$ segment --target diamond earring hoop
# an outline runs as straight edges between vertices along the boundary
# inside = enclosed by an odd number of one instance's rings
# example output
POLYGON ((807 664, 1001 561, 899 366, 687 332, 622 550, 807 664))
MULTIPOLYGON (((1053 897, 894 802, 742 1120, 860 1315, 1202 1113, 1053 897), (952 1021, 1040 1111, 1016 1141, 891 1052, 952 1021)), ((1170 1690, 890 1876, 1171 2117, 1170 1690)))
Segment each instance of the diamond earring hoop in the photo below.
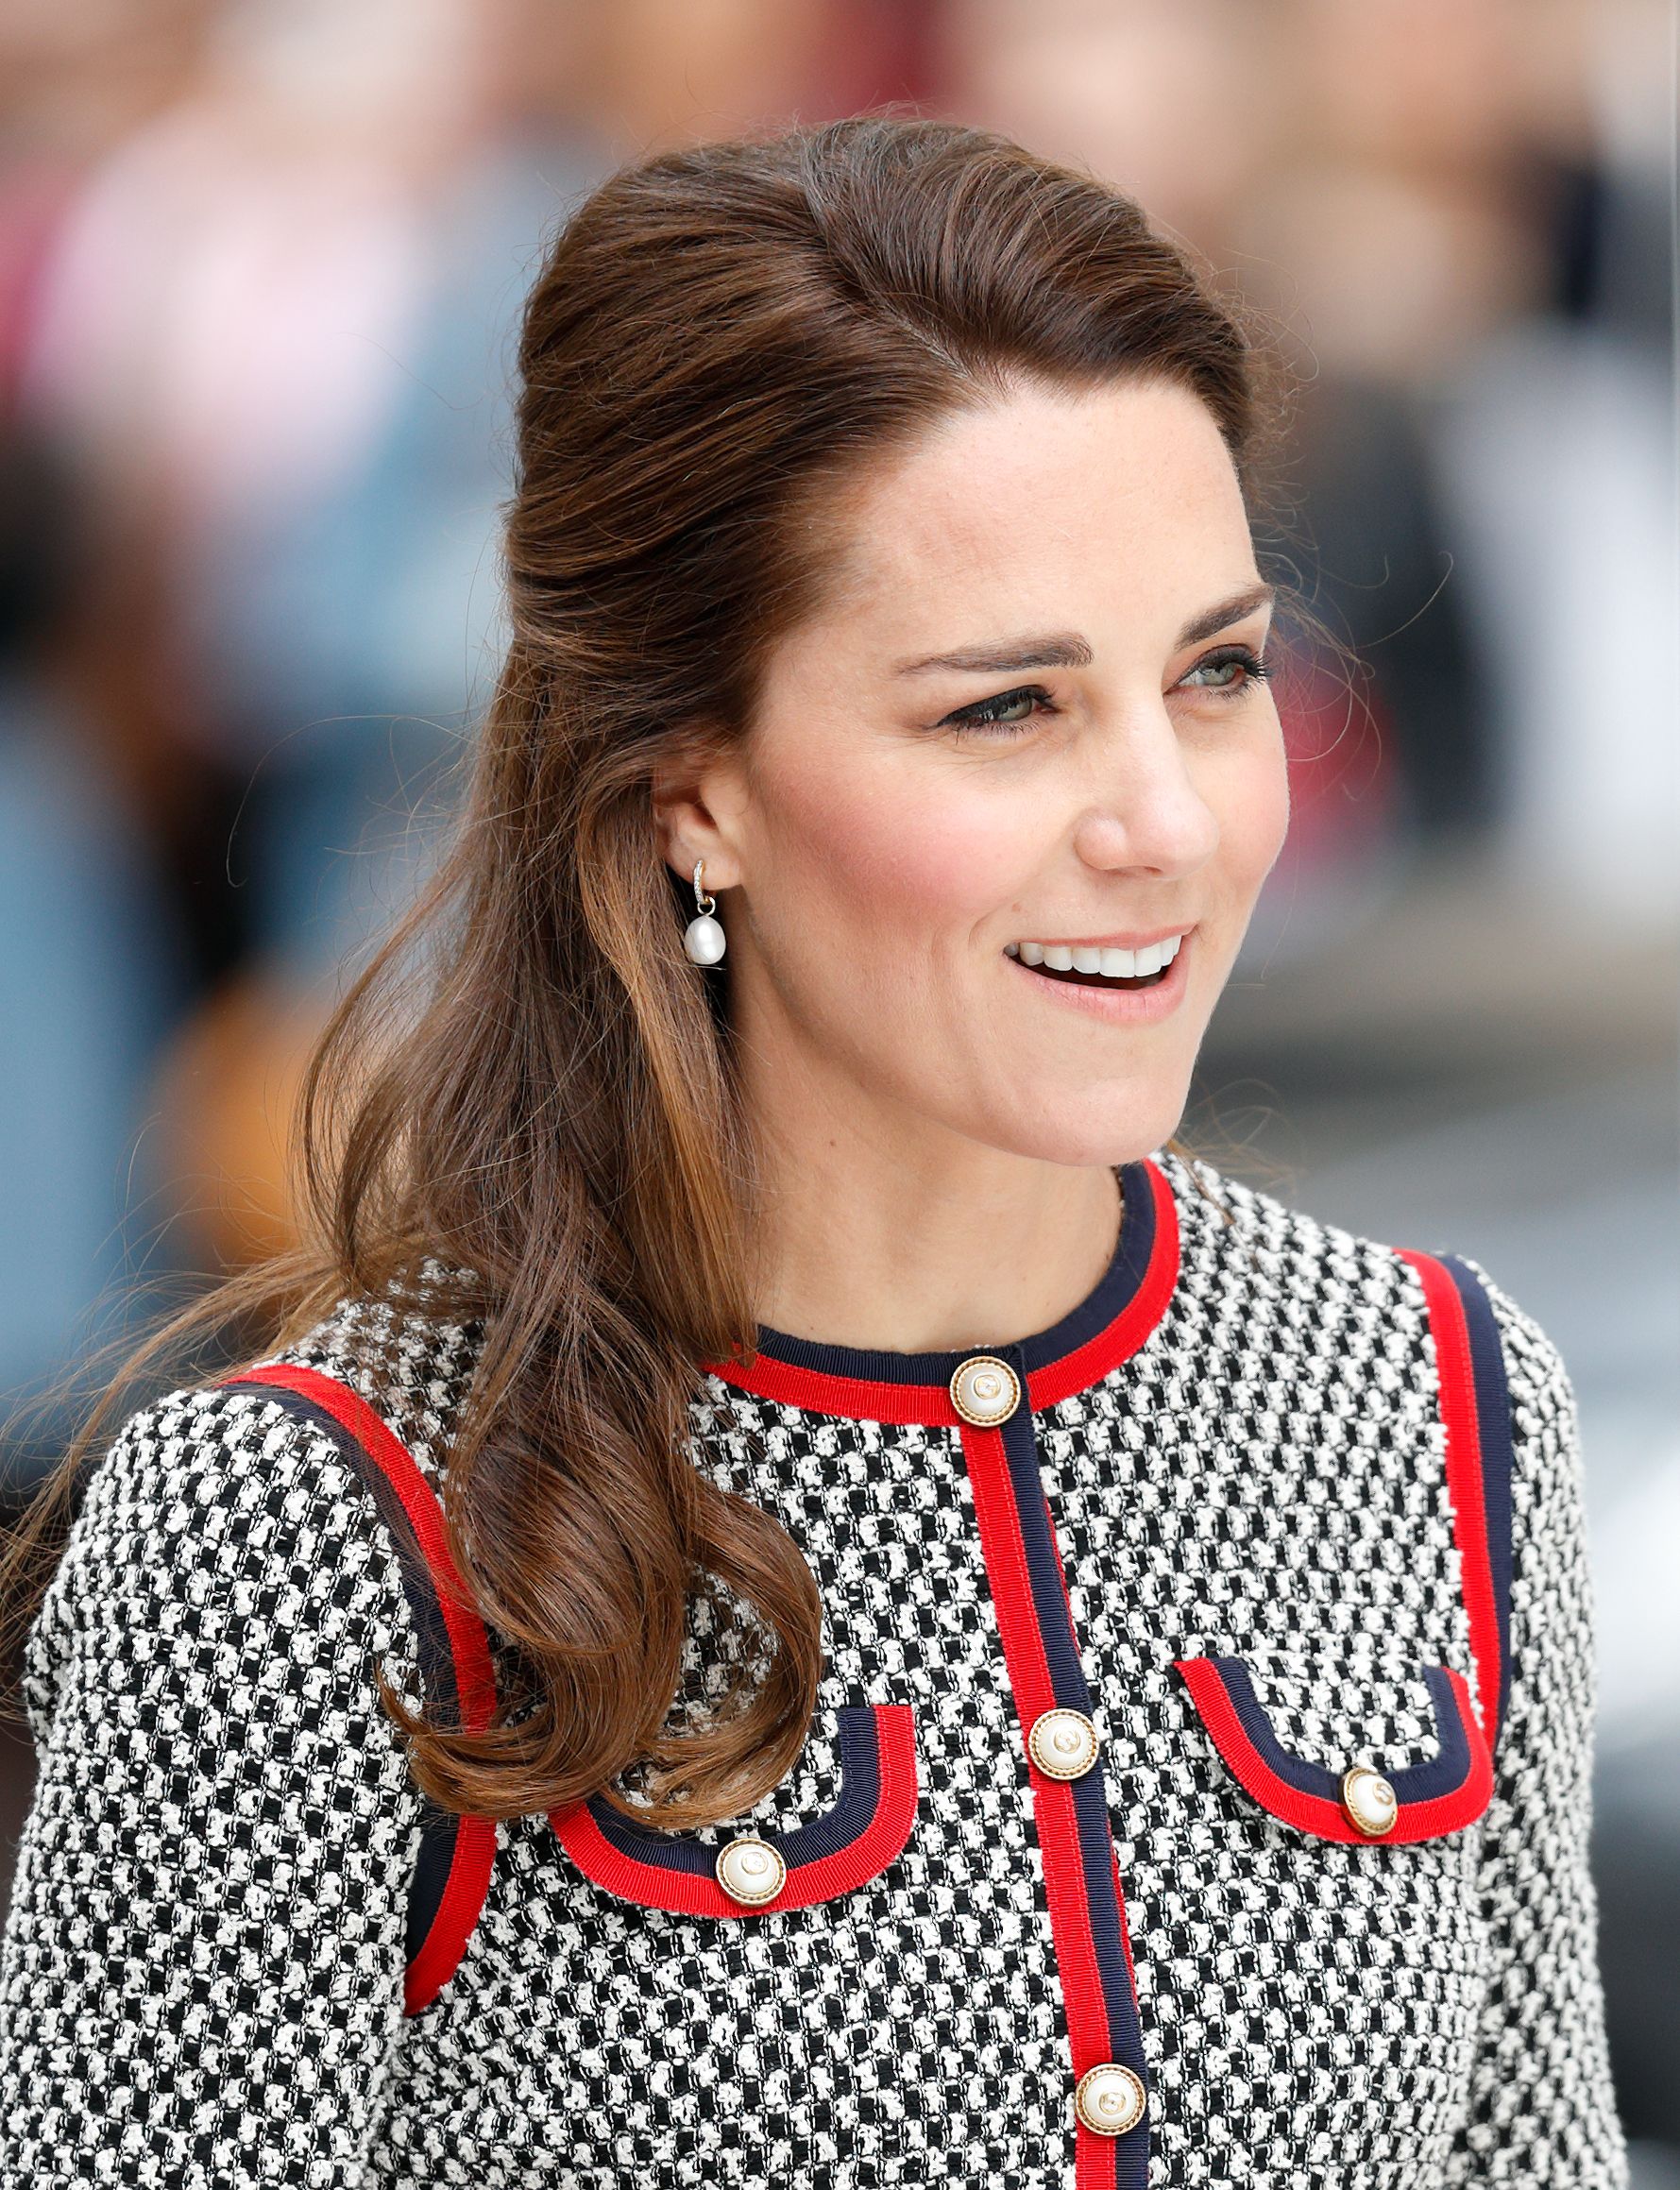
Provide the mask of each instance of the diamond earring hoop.
POLYGON ((693 872, 693 884, 698 914, 688 923, 684 935, 684 946, 690 960, 702 966, 717 964, 724 955, 727 942, 721 923, 714 917, 715 898, 702 890, 702 879, 704 861, 701 859, 696 862, 693 872))

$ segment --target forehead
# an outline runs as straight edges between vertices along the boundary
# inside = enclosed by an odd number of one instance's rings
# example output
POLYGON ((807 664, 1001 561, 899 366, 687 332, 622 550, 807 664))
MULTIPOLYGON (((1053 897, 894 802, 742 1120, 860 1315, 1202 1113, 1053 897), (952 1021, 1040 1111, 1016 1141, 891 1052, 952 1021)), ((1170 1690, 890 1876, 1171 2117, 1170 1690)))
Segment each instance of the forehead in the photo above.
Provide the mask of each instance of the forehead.
POLYGON ((882 456, 855 484, 837 514, 832 584, 806 637, 812 643, 939 646, 1025 627, 1040 613, 1099 623, 1123 602, 1134 625, 1182 620, 1187 592, 1199 606, 1209 588, 1252 570, 1247 518, 1233 465, 1210 411, 1193 393, 1171 383, 1142 382, 1075 392, 1034 385, 951 413, 908 447, 882 456))

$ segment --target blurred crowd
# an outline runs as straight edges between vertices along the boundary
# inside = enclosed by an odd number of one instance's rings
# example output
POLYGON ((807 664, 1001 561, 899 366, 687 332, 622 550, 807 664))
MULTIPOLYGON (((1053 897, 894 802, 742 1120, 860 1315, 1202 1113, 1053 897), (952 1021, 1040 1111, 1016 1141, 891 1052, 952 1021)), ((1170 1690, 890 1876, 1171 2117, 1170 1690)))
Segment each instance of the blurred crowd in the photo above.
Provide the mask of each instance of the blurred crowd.
MULTIPOLYGON (((994 127, 1115 181, 1271 328, 1300 377, 1273 553, 1358 665, 1303 648, 1287 696, 1296 823, 1256 924, 1270 952, 1311 953, 1373 877, 1467 858, 1593 934, 1666 933, 1677 912, 1672 263, 1673 10, 1668 0, 12 0, 0 19, 0 1415, 110 1331, 137 1278, 226 1268, 287 1239, 286 1138, 299 1064, 344 979, 427 869, 501 645, 498 515, 510 487, 511 349, 524 296, 559 221, 617 162, 665 144, 895 102, 994 127)), ((39 1413, 0 1443, 0 1468, 16 1486, 52 1455, 59 1428, 39 1413)))

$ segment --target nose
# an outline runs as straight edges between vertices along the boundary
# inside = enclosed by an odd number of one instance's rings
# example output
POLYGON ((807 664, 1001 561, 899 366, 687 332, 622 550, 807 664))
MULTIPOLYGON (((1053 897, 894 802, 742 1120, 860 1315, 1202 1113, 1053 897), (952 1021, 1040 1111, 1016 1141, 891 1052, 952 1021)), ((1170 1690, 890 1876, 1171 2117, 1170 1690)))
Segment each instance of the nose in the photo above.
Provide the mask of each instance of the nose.
POLYGON ((1093 776, 1080 787, 1082 802, 1073 831, 1074 848, 1082 861, 1103 872, 1132 872, 1169 878, 1193 874, 1215 853, 1219 822, 1187 765, 1181 736, 1165 708, 1133 710, 1112 738, 1103 740, 1093 776))

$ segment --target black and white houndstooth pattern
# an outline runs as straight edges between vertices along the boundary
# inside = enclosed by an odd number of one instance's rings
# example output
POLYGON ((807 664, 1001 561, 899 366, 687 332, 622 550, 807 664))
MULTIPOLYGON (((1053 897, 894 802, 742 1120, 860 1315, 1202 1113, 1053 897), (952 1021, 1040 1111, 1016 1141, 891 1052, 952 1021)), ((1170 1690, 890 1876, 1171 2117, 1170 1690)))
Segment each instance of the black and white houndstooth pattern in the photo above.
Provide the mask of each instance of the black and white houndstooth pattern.
MULTIPOLYGON (((501 1825, 489 1898, 462 1964, 430 2008, 402 2019, 403 1922, 420 1808, 371 1682, 377 1660, 417 1701, 417 1650, 392 1542, 335 1448, 256 1388, 178 1392, 130 1418, 95 1474, 29 1645, 25 1694, 42 1761, 0 1965, 0 2172, 7 2182, 683 2190, 1003 2184, 1060 2190, 1075 2182, 1067 2037, 1019 1729, 958 1435, 813 1414, 706 1379, 692 1410, 697 1462, 782 1519, 814 1568, 825 1604, 827 1669, 799 1766, 743 1823, 788 1829, 837 1799, 836 1708, 865 1701, 912 1705, 922 1793, 908 1842, 883 1873, 833 1899, 737 1924, 638 1907, 585 1878, 540 1814, 501 1825)), ((1150 2184, 1607 2190, 1626 2180, 1606 2068, 1586 1852, 1591 1664, 1573 1391, 1552 1342, 1490 1282, 1511 1388, 1515 1453, 1514 1677, 1491 1808, 1469 1829, 1401 1848, 1329 1842, 1271 1818, 1230 1779, 1171 1671, 1176 1656, 1241 1653, 1281 1735, 1304 1758, 1399 1769, 1433 1755, 1437 1739, 1419 1661, 1469 1666, 1429 1327, 1417 1274, 1393 1249, 1313 1220, 1201 1163, 1229 1227, 1176 1156, 1157 1154, 1179 1210, 1182 1269, 1165 1316, 1138 1350, 1090 1389, 1038 1412, 1038 1448, 1103 1753, 1154 2095, 1150 2184)), ((438 1484, 480 1334, 348 1301, 286 1357, 353 1382, 438 1484)), ((709 1590, 693 1600, 681 1711, 704 1705, 740 1633, 709 1590)))

